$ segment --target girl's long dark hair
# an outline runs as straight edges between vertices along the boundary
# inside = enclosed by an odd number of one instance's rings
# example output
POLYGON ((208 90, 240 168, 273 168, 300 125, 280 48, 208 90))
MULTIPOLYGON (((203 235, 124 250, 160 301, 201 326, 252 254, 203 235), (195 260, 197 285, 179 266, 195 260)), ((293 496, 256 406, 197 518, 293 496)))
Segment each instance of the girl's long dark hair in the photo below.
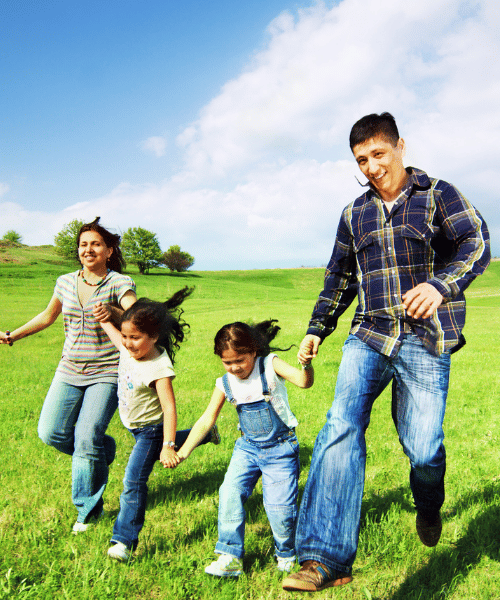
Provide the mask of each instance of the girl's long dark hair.
POLYGON ((179 307, 185 299, 191 295, 194 289, 187 286, 176 292, 170 299, 162 303, 145 298, 140 298, 128 309, 124 312, 121 318, 121 323, 129 321, 140 331, 151 337, 158 336, 157 344, 164 347, 169 357, 174 365, 175 355, 190 326, 182 318, 183 310, 179 307))
POLYGON ((240 354, 256 352, 256 356, 266 356, 275 350, 284 351, 289 350, 292 346, 287 348, 271 347, 270 343, 276 336, 281 328, 275 323, 279 322, 275 319, 270 319, 253 325, 242 322, 236 322, 229 324, 223 326, 217 333, 214 340, 214 353, 220 357, 225 350, 230 349, 240 354))
POLYGON ((99 234, 103 239, 106 246, 113 249, 113 251, 107 262, 107 266, 112 270, 121 273, 126 266, 126 264, 121 252, 120 246, 119 246, 121 239, 120 235, 112 233, 99 224, 100 217, 96 217, 93 222, 85 224, 81 227, 77 236, 77 242, 76 255, 78 262, 79 260, 78 250, 81 234, 88 231, 93 231, 99 234))

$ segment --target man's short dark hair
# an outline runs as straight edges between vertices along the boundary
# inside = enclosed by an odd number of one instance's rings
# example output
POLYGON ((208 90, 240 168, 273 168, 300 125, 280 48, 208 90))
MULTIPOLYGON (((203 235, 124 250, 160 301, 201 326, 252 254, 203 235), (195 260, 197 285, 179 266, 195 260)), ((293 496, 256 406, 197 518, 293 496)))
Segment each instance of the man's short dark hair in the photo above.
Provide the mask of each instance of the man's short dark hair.
POLYGON ((374 113, 363 117, 354 124, 349 137, 349 141, 351 150, 357 145, 365 142, 370 139, 379 136, 381 136, 395 147, 399 139, 399 132, 394 118, 389 112, 385 112, 379 115, 374 113))

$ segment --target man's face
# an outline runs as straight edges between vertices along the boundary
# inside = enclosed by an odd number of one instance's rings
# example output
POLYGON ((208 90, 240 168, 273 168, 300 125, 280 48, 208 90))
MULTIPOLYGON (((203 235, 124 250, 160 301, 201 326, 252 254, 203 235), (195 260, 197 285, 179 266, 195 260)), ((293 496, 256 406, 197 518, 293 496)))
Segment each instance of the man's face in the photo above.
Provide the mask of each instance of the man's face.
POLYGON ((399 139, 396 146, 393 145, 381 136, 377 136, 353 147, 353 153, 359 167, 362 172, 372 185, 379 193, 383 200, 388 201, 394 200, 401 190, 407 178, 407 174, 403 165, 403 159, 405 147, 403 139, 399 139))

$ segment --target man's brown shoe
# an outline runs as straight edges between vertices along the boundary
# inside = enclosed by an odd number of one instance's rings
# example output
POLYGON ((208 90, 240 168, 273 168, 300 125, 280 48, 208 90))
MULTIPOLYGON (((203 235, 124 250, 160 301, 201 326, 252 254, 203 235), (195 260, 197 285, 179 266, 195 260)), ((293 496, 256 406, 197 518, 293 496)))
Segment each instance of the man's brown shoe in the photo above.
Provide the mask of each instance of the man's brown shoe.
POLYGON ((283 590, 294 591, 307 591, 311 592, 320 591, 327 588, 343 585, 352 581, 352 576, 340 571, 332 571, 321 563, 313 560, 306 560, 301 566, 300 570, 296 573, 289 575, 283 580, 282 584, 283 590))
POLYGON ((442 522, 439 512, 435 518, 431 519, 422 515, 417 512, 416 521, 416 530, 421 542, 426 546, 431 547, 436 546, 440 538, 442 530, 442 522))

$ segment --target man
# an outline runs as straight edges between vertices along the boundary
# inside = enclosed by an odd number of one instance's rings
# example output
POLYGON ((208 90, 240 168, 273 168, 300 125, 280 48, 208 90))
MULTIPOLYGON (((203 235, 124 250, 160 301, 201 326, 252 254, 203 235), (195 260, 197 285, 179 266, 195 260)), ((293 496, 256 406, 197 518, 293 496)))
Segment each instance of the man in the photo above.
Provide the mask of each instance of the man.
POLYGON ((486 225, 477 211, 453 186, 441 180, 431 179, 422 170, 402 166, 405 147, 392 114, 366 115, 353 126, 350 136, 350 146, 359 167, 368 180, 369 189, 343 210, 331 259, 326 270, 324 287, 315 306, 307 333, 299 348, 299 356, 305 361, 317 356, 319 345, 335 328, 339 317, 357 295, 358 304, 337 377, 334 401, 316 441, 297 525, 297 555, 302 568, 282 581, 285 590, 316 591, 350 582, 357 548, 366 456, 365 435, 373 402, 391 381, 393 388, 393 417, 403 449, 410 461, 410 483, 417 511, 416 526, 420 540, 427 546, 437 545, 441 532, 440 509, 444 501, 445 453, 442 428, 449 378, 450 354, 466 343, 461 333, 465 318, 464 291, 474 278, 485 270, 489 261, 489 240, 486 225))

